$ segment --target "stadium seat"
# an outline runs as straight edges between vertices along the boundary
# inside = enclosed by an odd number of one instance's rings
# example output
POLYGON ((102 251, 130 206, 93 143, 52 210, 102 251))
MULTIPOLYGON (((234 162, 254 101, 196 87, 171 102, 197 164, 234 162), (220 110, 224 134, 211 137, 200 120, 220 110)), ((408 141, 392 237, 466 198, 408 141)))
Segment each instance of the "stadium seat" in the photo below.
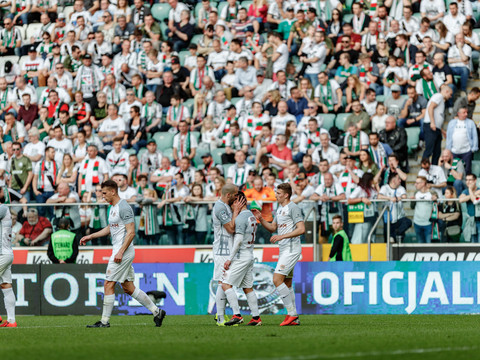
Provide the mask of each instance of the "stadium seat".
POLYGON ((14 64, 18 63, 19 59, 19 57, 14 55, 10 55, 12 56, 6 56, 0 57, 0 66, 3 67, 6 62, 9 61, 13 64, 14 64))
POLYGON ((211 151, 213 160, 216 164, 222 164, 221 156, 225 153, 225 149, 223 148, 217 148, 211 151))
POLYGON ((67 6, 65 7, 63 12, 64 12, 66 18, 66 22, 68 23, 70 18, 70 16, 74 11, 74 7, 72 6, 67 6))
POLYGON ((190 55, 190 52, 187 50, 182 50, 184 51, 180 51, 178 54, 180 62, 181 65, 182 63, 182 66, 185 62, 186 57, 190 55))
POLYGON ((126 149, 126 152, 131 155, 137 154, 136 153, 135 149, 131 148, 130 149, 126 149))
MULTIPOLYGON (((199 12, 202 7, 202 3, 200 2, 198 2, 195 7, 194 13, 195 15, 195 17, 198 21, 199 13, 199 12)), ((210 1, 210 6, 213 8, 217 8, 217 3, 213 1, 210 1)))
POLYGON ((345 7, 347 11, 348 9, 348 12, 351 12, 352 6, 354 2, 354 0, 347 0, 345 3, 345 7))
MULTIPOLYGON (((40 23, 32 23, 34 24, 29 24, 26 29, 25 38, 26 43, 31 43, 31 41, 30 41, 32 37, 36 37, 40 31, 42 26, 44 26, 40 23)), ((42 35, 41 33, 40 36, 42 35)))
POLYGON ((382 103, 384 102, 386 98, 385 95, 377 95, 376 97, 376 101, 378 102, 382 102, 382 103))
POLYGON ((204 36, 200 34, 196 34, 198 35, 194 35, 191 40, 191 44, 198 44, 198 43, 201 39, 204 36))
POLYGON ((408 127, 410 128, 405 128, 407 135, 407 143, 408 151, 410 154, 414 152, 418 147, 420 132, 420 128, 418 127, 408 127))
POLYGON ((193 137, 194 135, 197 141, 197 143, 199 142, 201 137, 201 133, 198 131, 193 131, 192 133, 193 137))
POLYGON ((333 114, 324 114, 320 116, 323 120, 323 125, 322 127, 327 130, 328 130, 334 126, 336 116, 333 114))
POLYGON ((223 1, 219 2, 217 9, 218 9, 218 11, 219 19, 221 15, 221 13, 223 10, 228 4, 228 2, 226 1, 223 1))
POLYGON ((246 0, 241 2, 241 7, 245 8, 247 11, 248 12, 250 6, 253 2, 254 1, 246 0))
POLYGON ((236 104, 243 98, 239 97, 235 97, 231 99, 231 103, 235 106, 236 106, 236 104))
POLYGON ((235 164, 225 164, 223 165, 224 175, 225 180, 227 177, 228 171, 230 167, 234 165, 235 164))
POLYGON ((173 148, 169 147, 171 148, 166 149, 163 151, 163 155, 168 158, 172 161, 173 161, 173 148))
POLYGON ((157 3, 155 4, 154 4, 151 10, 153 17, 157 20, 163 23, 165 19, 168 19, 169 12, 171 8, 169 4, 167 3, 157 3))
POLYGON ((196 154, 194 159, 197 169, 198 167, 202 168, 204 167, 203 164, 201 157, 206 154, 210 152, 210 150, 209 150, 204 147, 198 147, 196 151, 196 154))
POLYGON ((350 114, 348 113, 341 113, 336 116, 335 122, 335 126, 342 131, 344 130, 344 127, 346 120, 350 114))
POLYGON ((140 160, 142 156, 147 150, 146 148, 142 148, 138 151, 137 156, 139 160, 140 160))
POLYGON ((343 17, 343 22, 346 23, 350 23, 352 21, 353 17, 353 15, 351 14, 345 14, 343 17))
POLYGON ((472 173, 476 175, 478 177, 480 177, 480 161, 476 160, 472 161, 472 173))
POLYGON ((168 25, 164 22, 159 22, 160 28, 161 30, 161 34, 163 35, 164 33, 165 35, 168 28, 168 25))
POLYGON ((193 112, 194 106, 194 99, 188 99, 182 104, 189 109, 190 114, 194 113, 193 112))
POLYGON ((38 101, 42 100, 40 98, 43 91, 46 87, 39 87, 37 88, 36 89, 36 93, 38 101))
POLYGON ((173 144, 173 139, 174 135, 169 132, 158 132, 153 135, 153 139, 156 141, 158 150, 162 151, 163 152, 167 149, 172 148, 173 144))

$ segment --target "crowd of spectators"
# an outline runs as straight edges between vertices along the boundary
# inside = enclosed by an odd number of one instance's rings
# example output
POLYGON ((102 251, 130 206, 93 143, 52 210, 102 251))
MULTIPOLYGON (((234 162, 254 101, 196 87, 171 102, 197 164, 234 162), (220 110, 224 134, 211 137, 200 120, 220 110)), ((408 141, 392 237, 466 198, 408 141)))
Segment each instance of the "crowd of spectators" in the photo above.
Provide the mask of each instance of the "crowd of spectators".
MULTIPOLYGON (((139 244, 181 244, 206 244, 211 206, 201 201, 218 199, 222 186, 229 181, 246 191, 248 199, 259 202, 265 219, 273 220, 275 189, 280 182, 289 182, 295 191, 292 200, 300 205, 305 215, 318 216, 321 241, 328 241, 333 216, 341 215, 352 244, 364 242, 378 214, 375 198, 390 203, 384 222, 390 222, 390 241, 400 241, 413 224, 418 242, 459 241, 462 222, 461 206, 452 198, 467 203, 465 240, 480 240, 478 193, 472 161, 478 149, 477 127, 472 117, 480 92, 476 86, 467 91, 468 78, 478 78, 480 39, 475 30, 478 2, 433 0, 364 0, 360 2, 324 0, 185 1, 146 3, 142 0, 75 0, 73 5, 61 0, 6 0, 0 4, 3 28, 0 32, 0 184, 2 201, 19 203, 14 229, 16 245, 46 245, 60 218, 69 218, 71 232, 89 233, 105 226, 108 208, 102 199, 100 184, 111 177, 119 184, 120 197, 131 203, 137 215, 139 244), (417 150, 423 160, 415 183, 406 184, 411 170, 408 154, 417 150), (406 218, 404 200, 411 197, 430 202, 415 202, 413 220, 406 218), (350 212, 362 213, 363 223, 348 223, 350 212), (28 207, 33 202, 52 206, 28 207)), ((257 241, 268 242, 267 232, 259 225, 257 241)), ((108 239, 97 239, 96 245, 106 245, 108 239)))

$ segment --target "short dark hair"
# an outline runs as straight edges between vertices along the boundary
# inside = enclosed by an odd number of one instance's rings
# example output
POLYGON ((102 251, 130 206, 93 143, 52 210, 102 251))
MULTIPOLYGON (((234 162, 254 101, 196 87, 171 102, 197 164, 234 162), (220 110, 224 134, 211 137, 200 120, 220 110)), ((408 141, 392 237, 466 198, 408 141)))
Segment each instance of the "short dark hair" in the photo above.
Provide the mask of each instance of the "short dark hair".
POLYGON ((247 203, 247 199, 245 194, 243 193, 245 192, 239 191, 238 191, 236 195, 236 199, 239 200, 244 200, 246 204, 247 203))
POLYGON ((340 215, 336 215, 332 217, 332 221, 336 219, 340 219, 343 223, 343 220, 341 216, 340 215))
POLYGON ((105 181, 101 184, 101 188, 103 189, 106 188, 113 189, 117 194, 118 192, 118 186, 116 182, 110 179, 105 181))
POLYGON ((292 188, 290 184, 288 183, 283 183, 279 185, 278 185, 277 189, 281 190, 287 194, 288 196, 288 198, 290 198, 292 194, 292 188))

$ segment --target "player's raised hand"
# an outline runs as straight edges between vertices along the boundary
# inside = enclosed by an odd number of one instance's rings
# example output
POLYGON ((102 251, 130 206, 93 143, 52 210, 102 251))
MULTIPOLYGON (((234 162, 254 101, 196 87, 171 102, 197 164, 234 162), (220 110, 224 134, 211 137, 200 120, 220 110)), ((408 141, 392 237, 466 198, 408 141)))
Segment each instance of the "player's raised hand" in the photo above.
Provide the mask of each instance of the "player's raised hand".
POLYGON ((227 270, 229 270, 231 263, 231 261, 229 260, 227 260, 224 265, 224 269, 227 270))
POLYGON ((88 244, 86 243, 92 240, 93 240, 92 235, 88 235, 83 237, 82 237, 80 241, 80 245, 83 245, 81 246, 88 244))
POLYGON ((270 242, 273 244, 277 242, 282 240, 283 239, 281 235, 275 235, 270 238, 270 242))
POLYGON ((237 215, 246 204, 246 202, 244 198, 241 199, 238 199, 233 203, 232 208, 233 212, 237 213, 237 215))
POLYGON ((251 210, 251 211, 254 215, 258 221, 260 221, 262 217, 261 212, 259 210, 255 209, 251 210))

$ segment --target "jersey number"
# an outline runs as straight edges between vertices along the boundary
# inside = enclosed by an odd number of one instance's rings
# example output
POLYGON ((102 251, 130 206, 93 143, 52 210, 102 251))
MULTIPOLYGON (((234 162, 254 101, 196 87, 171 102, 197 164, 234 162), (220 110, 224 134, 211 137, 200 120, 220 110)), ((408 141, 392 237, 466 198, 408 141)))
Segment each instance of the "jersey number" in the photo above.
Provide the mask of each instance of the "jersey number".
POLYGON ((251 245, 255 243, 255 239, 257 227, 257 223, 255 222, 256 223, 251 223, 252 229, 253 227, 252 232, 252 239, 249 243, 248 241, 248 245, 251 245))

